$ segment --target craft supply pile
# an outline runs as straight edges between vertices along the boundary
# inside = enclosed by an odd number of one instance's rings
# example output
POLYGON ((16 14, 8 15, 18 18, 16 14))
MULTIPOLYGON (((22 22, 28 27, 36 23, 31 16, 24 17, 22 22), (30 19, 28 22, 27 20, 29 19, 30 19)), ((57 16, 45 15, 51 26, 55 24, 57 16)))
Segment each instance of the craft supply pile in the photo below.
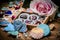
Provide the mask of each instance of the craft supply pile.
POLYGON ((9 2, 8 6, 7 7, 3 7, 1 8, 0 17, 0 25, 5 27, 1 28, 3 31, 7 31, 8 34, 14 36, 16 36, 18 39, 18 34, 21 33, 22 33, 27 37, 28 37, 28 33, 30 37, 35 39, 39 39, 49 35, 51 31, 52 27, 51 29, 50 26, 47 24, 42 23, 46 20, 47 20, 46 17, 52 15, 52 14, 56 9, 56 5, 50 0, 46 1, 48 0, 32 0, 29 6, 30 6, 30 8, 26 8, 28 9, 22 7, 22 6, 24 3, 24 1, 19 1, 9 2), (27 24, 29 27, 29 25, 33 25, 30 27, 35 27, 33 28, 29 31, 29 28, 28 30, 27 24), (36 25, 36 27, 33 26, 36 25), (30 31, 29 32, 29 33, 26 32, 30 31))

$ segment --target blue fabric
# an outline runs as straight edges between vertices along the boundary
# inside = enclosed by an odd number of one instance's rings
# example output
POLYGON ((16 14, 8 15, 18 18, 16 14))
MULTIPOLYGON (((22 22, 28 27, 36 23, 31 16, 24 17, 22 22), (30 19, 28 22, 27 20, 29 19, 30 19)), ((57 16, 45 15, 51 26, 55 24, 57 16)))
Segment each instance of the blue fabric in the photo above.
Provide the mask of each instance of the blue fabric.
POLYGON ((27 30, 26 24, 23 24, 21 30, 20 28, 19 32, 26 32, 27 30))
POLYGON ((9 31, 11 32, 7 32, 12 35, 17 36, 19 32, 17 31, 9 31))
POLYGON ((19 20, 15 20, 13 24, 15 28, 16 31, 22 32, 26 32, 27 26, 26 28, 26 24, 24 24, 20 21, 19 20))
POLYGON ((44 33, 44 36, 46 36, 50 33, 50 29, 48 25, 44 24, 41 24, 36 27, 43 29, 44 33))
POLYGON ((10 22, 4 29, 4 31, 15 31, 14 27, 10 22))
POLYGON ((5 14, 10 15, 13 13, 9 10, 5 12, 5 14))
POLYGON ((9 24, 9 22, 5 20, 1 21, 0 20, 0 25, 2 25, 7 24, 5 25, 9 24))
POLYGON ((13 24, 16 31, 18 31, 21 26, 22 26, 22 22, 18 20, 15 20, 13 24))

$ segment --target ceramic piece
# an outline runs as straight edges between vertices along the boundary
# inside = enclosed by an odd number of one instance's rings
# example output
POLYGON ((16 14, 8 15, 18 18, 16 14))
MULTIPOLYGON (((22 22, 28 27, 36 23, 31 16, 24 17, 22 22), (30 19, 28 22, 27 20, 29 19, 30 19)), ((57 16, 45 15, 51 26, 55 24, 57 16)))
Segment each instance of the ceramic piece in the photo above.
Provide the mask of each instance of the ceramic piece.
POLYGON ((37 28, 33 28, 30 33, 30 36, 35 39, 39 39, 43 37, 44 34, 42 29, 37 28))
POLYGON ((25 20, 25 23, 31 24, 32 21, 30 20, 25 20))
POLYGON ((7 31, 9 32, 10 31, 15 31, 14 26, 10 23, 2 30, 7 31))
POLYGON ((30 20, 38 20, 39 16, 34 14, 31 14, 29 17, 30 20))
POLYGON ((29 14, 25 13, 21 13, 23 14, 20 14, 19 18, 26 19, 30 18, 29 17, 29 14))
POLYGON ((39 28, 43 29, 44 33, 44 37, 45 36, 49 35, 50 31, 50 29, 48 25, 46 24, 41 24, 36 27, 39 28))
POLYGON ((5 13, 5 15, 12 15, 12 12, 9 10, 8 9, 5 13))
POLYGON ((17 31, 11 31, 7 33, 14 36, 17 36, 19 32, 17 31))

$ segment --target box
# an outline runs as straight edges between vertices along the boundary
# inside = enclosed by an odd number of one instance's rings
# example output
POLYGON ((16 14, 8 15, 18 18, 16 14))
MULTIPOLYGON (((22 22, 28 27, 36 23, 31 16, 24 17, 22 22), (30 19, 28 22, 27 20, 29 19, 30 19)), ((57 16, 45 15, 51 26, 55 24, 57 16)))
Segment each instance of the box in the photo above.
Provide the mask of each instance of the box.
MULTIPOLYGON (((45 24, 49 22, 48 21, 52 20, 50 21, 54 20, 55 15, 57 11, 57 8, 53 10, 50 15, 45 16, 45 20, 44 18, 43 22, 41 22, 41 24, 45 24)), ((38 26, 38 24, 32 24, 26 23, 26 25, 27 25, 29 29, 31 29, 38 26)), ((17 19, 19 19, 19 17, 22 13, 33 14, 38 14, 36 13, 35 13, 31 12, 33 13, 26 12, 22 12, 18 15, 17 19)))

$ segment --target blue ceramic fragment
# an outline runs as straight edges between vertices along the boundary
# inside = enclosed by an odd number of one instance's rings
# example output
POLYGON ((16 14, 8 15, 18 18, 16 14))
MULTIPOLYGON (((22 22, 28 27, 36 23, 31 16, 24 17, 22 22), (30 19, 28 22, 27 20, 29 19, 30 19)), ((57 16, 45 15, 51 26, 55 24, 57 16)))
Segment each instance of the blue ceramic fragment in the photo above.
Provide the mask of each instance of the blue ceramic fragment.
POLYGON ((4 31, 15 31, 14 27, 10 22, 4 29, 4 31))
POLYGON ((12 35, 17 36, 19 32, 17 31, 9 31, 11 32, 7 32, 12 35))
POLYGON ((44 37, 45 36, 49 35, 50 31, 50 29, 48 25, 44 24, 41 24, 36 27, 43 29, 44 33, 44 37))

